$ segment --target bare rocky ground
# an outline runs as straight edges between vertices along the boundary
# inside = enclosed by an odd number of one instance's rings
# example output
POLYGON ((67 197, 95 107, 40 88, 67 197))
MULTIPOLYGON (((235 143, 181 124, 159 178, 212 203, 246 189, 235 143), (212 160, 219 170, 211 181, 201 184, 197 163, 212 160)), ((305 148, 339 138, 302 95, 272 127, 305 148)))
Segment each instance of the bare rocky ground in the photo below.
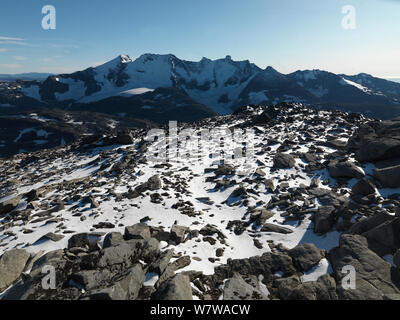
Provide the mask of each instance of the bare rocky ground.
MULTIPOLYGON (((400 161, 400 120, 374 121, 355 114, 312 110, 299 104, 282 104, 276 108, 244 107, 231 116, 218 117, 184 125, 180 129, 191 129, 193 138, 206 128, 253 128, 256 134, 253 143, 255 158, 248 162, 243 159, 220 162, 219 158, 197 151, 195 143, 186 143, 187 156, 165 164, 150 162, 146 156, 161 151, 163 139, 152 142, 145 141, 146 130, 140 129, 122 132, 114 136, 92 136, 63 147, 16 155, 0 162, 0 290, 2 299, 128 299, 183 300, 305 299, 309 300, 364 299, 400 299, 400 161), (43 289, 44 270, 50 266, 55 270, 56 289, 43 289), (343 285, 349 265, 355 270, 355 288, 349 288, 343 285)), ((251 145, 240 142, 223 145, 227 154, 251 145)), ((219 150, 215 143, 210 141, 211 151, 219 150)))

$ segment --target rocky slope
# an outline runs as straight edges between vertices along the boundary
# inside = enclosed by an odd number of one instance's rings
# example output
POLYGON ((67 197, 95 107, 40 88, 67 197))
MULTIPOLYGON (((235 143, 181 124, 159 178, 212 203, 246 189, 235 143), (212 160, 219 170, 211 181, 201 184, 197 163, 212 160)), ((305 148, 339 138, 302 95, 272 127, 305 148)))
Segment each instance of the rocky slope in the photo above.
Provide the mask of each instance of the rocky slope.
POLYGON ((24 111, 20 111, 12 109, 8 109, 0 113, 0 158, 5 158, 20 153, 29 152, 64 146, 88 135, 96 135, 111 134, 116 131, 131 128, 150 128, 157 125, 149 121, 136 119, 126 116, 111 115, 100 113, 95 111, 91 112, 56 109, 35 109, 24 111))
MULTIPOLYGON (((60 148, 19 155, 0 161, 0 255, 0 290, 2 299, 225 299, 400 299, 400 275, 400 195, 399 162, 400 140, 398 136, 400 119, 389 121, 373 121, 359 115, 310 109, 298 104, 281 104, 278 108, 250 106, 241 108, 233 114, 182 125, 179 129, 189 129, 193 138, 206 128, 253 128, 256 134, 252 143, 255 155, 250 162, 240 158, 222 163, 215 151, 220 147, 207 140, 214 157, 199 151, 190 143, 185 144, 186 156, 164 164, 151 162, 146 156, 160 151, 163 140, 145 141, 146 130, 136 129, 113 136, 88 138, 60 148), (45 290, 42 285, 43 270, 51 266, 56 272, 55 290, 45 290), (355 288, 347 288, 343 283, 349 265, 355 270, 355 288)), ((224 145, 226 154, 234 153, 240 142, 224 145)))

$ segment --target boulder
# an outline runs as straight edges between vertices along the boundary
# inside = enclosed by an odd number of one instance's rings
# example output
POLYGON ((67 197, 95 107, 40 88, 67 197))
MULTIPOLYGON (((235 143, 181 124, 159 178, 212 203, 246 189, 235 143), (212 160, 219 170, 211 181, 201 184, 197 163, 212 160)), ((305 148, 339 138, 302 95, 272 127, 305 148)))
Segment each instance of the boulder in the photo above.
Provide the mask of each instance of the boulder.
POLYGON ((322 234, 330 231, 333 225, 333 215, 335 211, 335 207, 331 206, 320 206, 314 216, 314 232, 316 233, 320 233, 322 234))
POLYGON ((88 292, 81 297, 82 300, 136 300, 143 285, 145 278, 145 273, 140 264, 136 264, 127 271, 120 281, 113 282, 112 275, 108 270, 85 270, 75 274, 72 278, 75 282, 82 286, 88 292))
POLYGON ((374 215, 373 216, 360 221, 354 224, 348 231, 349 233, 356 234, 361 234, 366 232, 385 222, 391 221, 396 218, 394 216, 389 214, 385 211, 381 212, 379 212, 374 215))
POLYGON ((119 232, 111 232, 106 235, 103 242, 103 248, 106 248, 118 245, 124 241, 123 235, 119 232))
POLYGON ((171 235, 170 240, 174 241, 177 244, 179 244, 185 241, 186 234, 191 230, 187 227, 183 226, 173 225, 170 233, 171 235))
POLYGON ((123 132, 119 132, 115 140, 115 143, 118 144, 126 145, 130 145, 134 143, 134 139, 130 132, 128 131, 121 131, 123 132))
POLYGON ((355 178, 360 179, 364 177, 364 173, 353 163, 349 161, 340 162, 338 161, 333 161, 329 164, 328 168, 329 172, 333 179, 334 178, 355 178))
POLYGON ((161 254, 157 261, 154 262, 150 265, 149 270, 150 272, 154 272, 158 274, 159 275, 163 274, 167 267, 174 254, 174 252, 173 248, 162 253, 161 254))
POLYGON ((251 214, 250 218, 251 222, 255 222, 257 225, 261 225, 265 224, 265 222, 273 216, 274 216, 274 213, 266 209, 258 209, 251 213, 251 214))
POLYGON ((325 256, 324 251, 317 248, 314 244, 308 243, 304 243, 298 245, 294 248, 288 251, 288 253, 294 262, 295 266, 297 266, 300 271, 305 272, 309 270, 318 264, 325 256))
POLYGON ((374 177, 381 183, 383 187, 388 188, 396 188, 400 187, 400 165, 396 165, 398 166, 394 166, 380 169, 378 168, 374 169, 374 177))
POLYGON ((342 208, 348 206, 350 200, 346 197, 342 195, 332 191, 328 189, 318 188, 314 188, 307 191, 311 195, 316 196, 323 206, 332 206, 336 208, 342 208))
POLYGON ((112 268, 116 270, 120 270, 125 269, 130 267, 135 260, 139 255, 144 244, 144 240, 130 240, 122 243, 116 246, 107 248, 102 250, 99 258, 95 265, 91 268, 98 268, 102 269, 107 268, 112 268))
POLYGON ((374 184, 371 180, 364 178, 360 180, 353 186, 352 190, 352 194, 357 195, 365 196, 376 193, 375 192, 375 188, 376 188, 374 184))
POLYGON ((12 211, 18 206, 21 199, 21 196, 16 196, 11 199, 9 199, 0 203, 0 216, 3 215, 4 215, 12 211))
POLYGON ((148 179, 148 181, 136 187, 135 190, 138 193, 142 193, 146 191, 155 191, 161 189, 162 185, 161 179, 160 179, 159 175, 155 175, 148 179))
POLYGON ((387 160, 396 158, 400 158, 400 118, 386 121, 372 121, 366 124, 360 126, 349 140, 350 147, 356 151, 356 159, 361 162, 373 162, 381 160, 387 160))
POLYGON ((114 275, 107 269, 101 270, 82 270, 72 275, 71 278, 74 282, 80 286, 86 291, 90 291, 95 289, 107 287, 111 281, 111 280, 114 275))
POLYGON ((159 256, 160 252, 160 244, 158 240, 154 238, 149 238, 151 239, 147 239, 143 244, 143 247, 141 253, 141 257, 145 263, 151 263, 159 256))
POLYGON ((89 237, 88 233, 79 233, 81 234, 76 234, 71 237, 68 241, 68 249, 74 248, 77 247, 82 248, 90 245, 89 237))
POLYGON ((339 246, 332 249, 329 253, 329 260, 331 263, 337 283, 337 290, 339 299, 352 300, 382 300, 385 295, 396 294, 400 293, 397 287, 392 281, 392 268, 391 264, 384 260, 368 248, 368 242, 366 238, 360 235, 342 234, 339 241, 339 246), (342 272, 344 267, 354 267, 356 280, 354 289, 343 287, 342 282, 345 276, 348 276, 348 272, 342 272))
POLYGON ((148 225, 141 223, 140 223, 125 228, 124 238, 125 240, 138 239, 142 239, 147 240, 145 239, 150 239, 151 237, 150 229, 148 225))
POLYGON ((274 168, 281 169, 292 168, 294 167, 296 162, 294 158, 291 155, 283 153, 278 153, 273 157, 274 168))
POLYGON ((223 300, 268 300, 268 297, 263 294, 260 290, 247 283, 243 279, 240 274, 236 273, 229 279, 225 282, 223 290, 223 300))
POLYGON ((129 269, 128 274, 126 277, 119 281, 116 285, 121 287, 122 291, 126 292, 126 299, 129 300, 136 300, 139 294, 139 292, 142 287, 145 280, 145 273, 140 263, 138 263, 133 266, 133 267, 129 269))
POLYGON ((235 272, 247 277, 250 275, 258 276, 262 275, 264 277, 264 281, 270 281, 275 278, 274 274, 277 272, 281 272, 285 277, 293 275, 297 272, 293 264, 292 258, 288 254, 277 252, 267 252, 260 256, 256 256, 245 259, 233 259, 235 260, 228 259, 227 265, 224 265, 215 267, 215 273, 212 277, 217 281, 222 281, 225 279, 232 277, 235 272))
POLYGON ((18 279, 23 271, 30 257, 30 255, 27 251, 19 249, 13 249, 8 251, 7 251, 1 256, 0 261, 0 292, 2 292, 6 289, 18 279))
POLYGON ((237 197, 246 196, 247 194, 247 190, 242 186, 239 187, 232 192, 232 197, 237 198, 237 197))
POLYGON ((23 281, 19 281, 7 291, 6 295, 2 298, 5 300, 74 300, 78 298, 81 292, 76 288, 70 287, 66 288, 62 286, 69 281, 70 273, 72 269, 72 263, 67 260, 64 255, 64 250, 57 250, 48 253, 42 256, 34 262, 31 270, 28 276, 23 277, 23 281), (48 290, 43 288, 42 282, 44 275, 42 272, 44 267, 48 267, 49 266, 54 267, 56 271, 56 290, 48 290))
POLYGON ((58 234, 57 234, 50 232, 40 238, 34 243, 37 243, 43 241, 47 241, 49 240, 55 242, 57 242, 61 240, 66 236, 58 234))
POLYGON ((369 140, 365 141, 360 145, 359 149, 356 153, 356 159, 361 162, 372 162, 380 160, 386 160, 391 159, 396 157, 400 157, 400 139, 394 139, 390 137, 382 137, 374 140, 369 140))
POLYGON ((278 289, 278 294, 280 299, 287 300, 337 300, 338 298, 336 291, 336 286, 335 279, 329 275, 326 274, 319 277, 316 281, 301 283, 298 277, 294 277, 279 279, 276 282, 278 289))
POLYGON ((235 173, 235 171, 234 167, 228 164, 220 164, 215 172, 215 175, 218 176, 223 175, 223 176, 227 175, 231 175, 235 173))
POLYGON ((293 233, 293 230, 292 230, 288 228, 284 227, 269 223, 266 223, 262 226, 261 231, 262 232, 270 232, 275 233, 288 234, 293 233))
POLYGON ((161 284, 152 296, 152 300, 193 300, 192 291, 189 276, 178 274, 173 277, 161 283, 161 284))
POLYGON ((400 218, 396 218, 392 220, 384 222, 381 224, 361 234, 368 240, 369 248, 381 256, 388 254, 394 254, 399 247, 400 249, 400 218))

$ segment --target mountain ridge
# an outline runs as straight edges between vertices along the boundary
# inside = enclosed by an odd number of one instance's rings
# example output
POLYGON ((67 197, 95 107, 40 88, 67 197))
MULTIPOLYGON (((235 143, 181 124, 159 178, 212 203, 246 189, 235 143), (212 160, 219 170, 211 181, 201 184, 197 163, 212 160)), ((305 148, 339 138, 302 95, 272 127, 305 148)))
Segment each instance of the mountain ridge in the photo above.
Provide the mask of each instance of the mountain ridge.
MULTIPOLYGON (((127 55, 121 55, 101 65, 69 74, 50 75, 43 81, 16 81, 13 90, 7 88, 0 91, 0 104, 15 105, 14 97, 33 99, 44 106, 57 106, 67 108, 75 105, 92 104, 114 97, 124 97, 125 111, 129 109, 130 102, 128 98, 161 88, 180 88, 197 104, 202 105, 219 114, 229 114, 242 105, 253 104, 274 105, 284 102, 292 102, 323 106, 339 105, 343 107, 357 105, 356 111, 368 112, 368 109, 362 111, 362 106, 392 106, 399 107, 400 116, 400 84, 361 73, 357 75, 336 74, 318 69, 310 70, 299 70, 285 75, 270 66, 263 69, 248 60, 234 61, 229 55, 224 58, 213 60, 204 57, 199 61, 189 61, 180 59, 172 54, 156 54, 146 53, 133 60, 127 55)), ((368 116, 374 117, 376 111, 369 111, 368 116)), ((187 106, 193 106, 193 102, 187 106)))

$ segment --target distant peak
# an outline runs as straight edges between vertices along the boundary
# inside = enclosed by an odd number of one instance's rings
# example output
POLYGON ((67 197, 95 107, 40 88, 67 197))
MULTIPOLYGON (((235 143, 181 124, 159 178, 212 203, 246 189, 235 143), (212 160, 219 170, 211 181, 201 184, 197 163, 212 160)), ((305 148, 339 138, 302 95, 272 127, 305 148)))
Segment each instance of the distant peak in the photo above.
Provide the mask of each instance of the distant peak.
POLYGON ((265 71, 272 72, 277 72, 275 73, 279 72, 272 67, 273 66, 269 66, 267 67, 266 67, 265 71))
POLYGON ((144 61, 151 60, 156 60, 161 59, 166 60, 170 59, 179 60, 175 55, 171 54, 161 54, 145 53, 138 57, 138 60, 144 61))
POLYGON ((359 73, 359 75, 357 76, 364 77, 372 77, 372 75, 365 73, 359 73))
POLYGON ((128 56, 130 55, 121 54, 118 58, 120 59, 121 63, 125 63, 132 62, 132 59, 128 56))

